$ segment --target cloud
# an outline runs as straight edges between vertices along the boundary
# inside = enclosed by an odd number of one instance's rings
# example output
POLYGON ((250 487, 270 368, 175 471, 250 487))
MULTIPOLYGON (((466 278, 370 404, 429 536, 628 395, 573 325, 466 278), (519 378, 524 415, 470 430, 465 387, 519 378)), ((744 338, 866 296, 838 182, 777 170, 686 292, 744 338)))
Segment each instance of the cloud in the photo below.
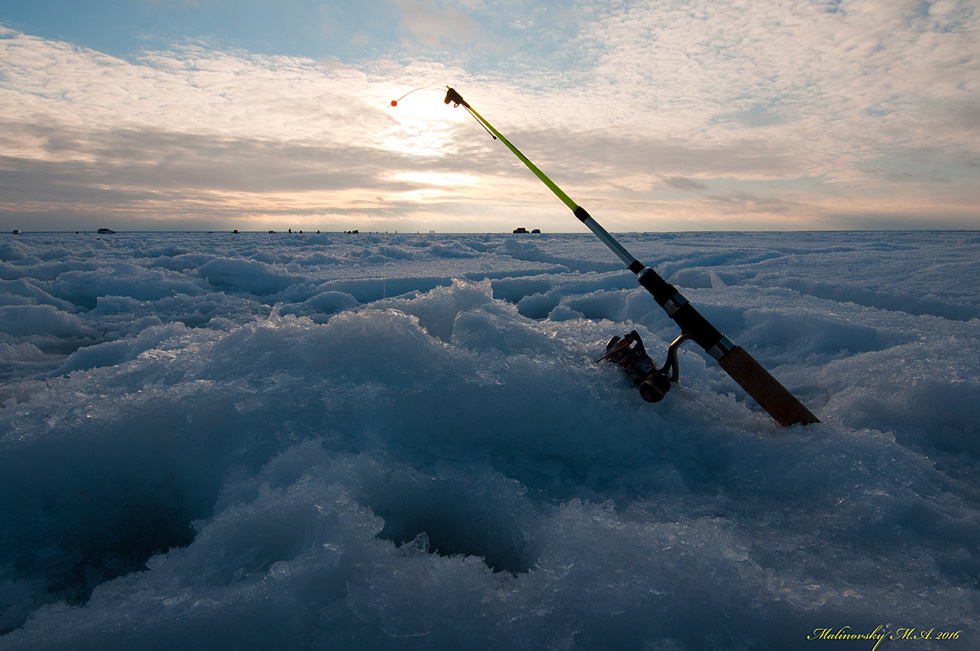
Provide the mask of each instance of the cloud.
POLYGON ((442 3, 431 0, 395 0, 394 4, 401 11, 401 28, 412 38, 426 48, 433 50, 440 50, 451 48, 459 53, 475 50, 500 53, 503 49, 501 39, 483 27, 470 13, 454 7, 449 3, 442 3))
MULTIPOLYGON (((582 94, 592 98, 588 110, 630 123, 633 128, 669 130, 681 138, 727 138, 746 129, 826 156, 825 166, 842 154, 859 156, 868 140, 893 141, 899 129, 904 140, 930 141, 959 133, 957 128, 939 130, 935 107, 975 99, 979 57, 973 43, 977 20, 964 3, 943 15, 958 15, 957 22, 935 21, 921 15, 919 3, 895 2, 840 3, 836 14, 813 2, 725 3, 631 3, 610 9, 580 40, 579 46, 595 52, 594 82, 586 85, 582 94)), ((971 137, 970 147, 977 148, 977 137, 971 137)))
POLYGON ((673 177, 663 179, 664 183, 668 186, 675 189, 688 192, 702 192, 707 190, 709 188, 705 184, 686 177, 675 176, 673 177))
POLYGON ((244 214, 311 214, 360 210, 370 202, 350 198, 359 193, 372 198, 384 193, 381 178, 387 162, 397 159, 377 146, 380 135, 398 123, 384 109, 394 84, 383 76, 350 68, 324 70, 309 60, 280 57, 245 57, 189 47, 171 53, 148 52, 133 63, 69 45, 14 33, 0 43, 3 48, 0 89, 2 159, 0 163, 0 213, 21 224, 50 215, 110 212, 144 220, 164 220, 195 213, 206 222, 217 214, 228 220, 237 208, 244 214))
POLYGON ((0 222, 21 228, 31 216, 107 211, 146 219, 222 219, 303 216, 325 223, 331 219, 441 220, 438 229, 480 230, 490 215, 532 211, 549 230, 573 230, 577 225, 527 170, 462 111, 441 104, 441 87, 450 82, 561 186, 613 229, 632 229, 660 214, 653 227, 772 227, 778 223, 840 226, 841 216, 863 211, 918 225, 927 213, 938 227, 975 220, 980 157, 980 59, 973 42, 980 18, 970 3, 953 0, 931 4, 885 1, 824 3, 784 0, 763 3, 603 1, 574 7, 501 0, 491 4, 442 0, 396 0, 404 36, 419 46, 357 62, 220 51, 199 43, 135 54, 127 60, 6 29, 0 30, 0 188, 0 222), (392 110, 387 102, 419 86, 425 87, 392 110), (506 58, 510 47, 520 48, 521 57, 506 58), (469 49, 480 56, 456 56, 469 49))

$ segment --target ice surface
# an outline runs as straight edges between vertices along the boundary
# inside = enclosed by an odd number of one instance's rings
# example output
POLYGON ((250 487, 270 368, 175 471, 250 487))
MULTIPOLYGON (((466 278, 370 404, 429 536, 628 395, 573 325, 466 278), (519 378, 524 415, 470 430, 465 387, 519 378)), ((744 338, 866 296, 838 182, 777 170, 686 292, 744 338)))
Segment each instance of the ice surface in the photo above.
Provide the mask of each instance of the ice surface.
POLYGON ((872 648, 875 641, 811 640, 817 629, 934 631, 929 639, 891 641, 894 649, 974 649, 980 617, 980 235, 965 233, 624 234, 621 243, 675 284, 717 327, 751 352, 819 416, 823 424, 781 430, 707 357, 690 345, 680 353, 681 383, 658 405, 645 404, 617 369, 594 363, 608 338, 635 328, 658 359, 678 331, 653 300, 592 235, 242 234, 27 234, 0 239, 0 649, 733 649, 872 648))

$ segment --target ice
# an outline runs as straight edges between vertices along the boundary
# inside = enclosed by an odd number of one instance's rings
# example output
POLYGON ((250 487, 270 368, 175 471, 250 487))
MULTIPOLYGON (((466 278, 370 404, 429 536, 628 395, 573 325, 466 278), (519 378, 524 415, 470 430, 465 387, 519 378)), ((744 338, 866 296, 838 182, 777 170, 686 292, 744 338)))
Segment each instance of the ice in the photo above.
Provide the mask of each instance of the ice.
POLYGON ((197 272, 215 288, 242 291, 261 296, 278 293, 293 285, 300 283, 302 278, 276 269, 271 265, 258 261, 238 259, 214 259, 201 266, 197 272))
POLYGON ((58 337, 81 337, 87 334, 86 325, 74 314, 61 311, 51 305, 17 305, 0 307, 0 333, 14 337, 47 336, 58 337))
POLYGON ((680 350, 681 381, 659 405, 646 404, 616 367, 595 363, 609 337, 636 329, 659 361, 678 328, 592 235, 280 234, 276 233, 30 234, 0 238, 0 649, 704 649, 871 648, 875 642, 813 641, 814 630, 934 630, 930 640, 894 640, 893 648, 973 649, 980 633, 980 496, 976 469, 980 453, 980 236, 958 232, 622 234, 622 244, 678 287, 717 327, 752 353, 817 414, 822 424, 782 429, 693 343, 680 350))

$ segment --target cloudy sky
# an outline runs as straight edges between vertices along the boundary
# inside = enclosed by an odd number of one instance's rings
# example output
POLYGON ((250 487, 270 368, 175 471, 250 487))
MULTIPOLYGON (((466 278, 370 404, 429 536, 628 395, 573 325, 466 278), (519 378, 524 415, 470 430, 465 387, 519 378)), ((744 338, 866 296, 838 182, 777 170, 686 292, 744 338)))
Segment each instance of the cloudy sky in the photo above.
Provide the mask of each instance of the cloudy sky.
POLYGON ((123 230, 317 230, 499 232, 522 226, 554 232, 583 230, 565 207, 466 113, 442 103, 446 84, 452 86, 610 231, 980 228, 980 2, 976 0, 604 0, 361 0, 353 2, 302 0, 0 0, 0 229, 73 230, 105 226, 123 230), (392 108, 389 101, 421 87, 392 108))

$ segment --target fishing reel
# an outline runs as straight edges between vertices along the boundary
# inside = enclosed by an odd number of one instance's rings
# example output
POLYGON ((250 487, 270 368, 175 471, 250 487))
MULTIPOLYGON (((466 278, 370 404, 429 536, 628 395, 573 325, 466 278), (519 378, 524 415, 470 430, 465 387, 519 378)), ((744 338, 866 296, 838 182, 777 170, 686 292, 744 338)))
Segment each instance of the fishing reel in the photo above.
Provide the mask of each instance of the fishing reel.
POLYGON ((595 362, 609 361, 618 365, 633 381, 638 388, 643 399, 649 402, 660 402, 666 395, 672 384, 679 380, 679 369, 677 361, 677 350, 689 337, 686 333, 679 336, 668 348, 667 358, 662 368, 658 368, 655 362, 649 357, 638 333, 634 330, 622 337, 613 336, 606 345, 606 353, 595 362))

